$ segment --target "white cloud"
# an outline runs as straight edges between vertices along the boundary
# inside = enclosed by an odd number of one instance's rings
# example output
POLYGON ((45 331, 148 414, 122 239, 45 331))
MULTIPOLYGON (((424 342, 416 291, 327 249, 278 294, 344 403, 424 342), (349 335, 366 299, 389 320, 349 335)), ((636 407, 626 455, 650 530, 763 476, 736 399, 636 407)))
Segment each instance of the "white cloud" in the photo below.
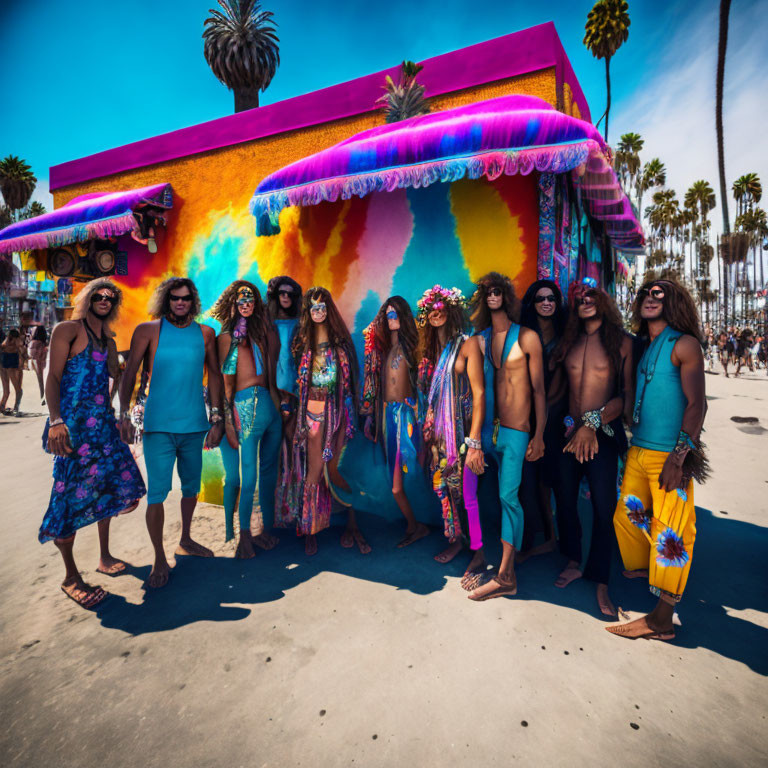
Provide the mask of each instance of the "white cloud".
POLYGON ((38 180, 31 200, 41 202, 49 212, 54 210, 54 200, 49 188, 49 178, 38 179, 38 180))

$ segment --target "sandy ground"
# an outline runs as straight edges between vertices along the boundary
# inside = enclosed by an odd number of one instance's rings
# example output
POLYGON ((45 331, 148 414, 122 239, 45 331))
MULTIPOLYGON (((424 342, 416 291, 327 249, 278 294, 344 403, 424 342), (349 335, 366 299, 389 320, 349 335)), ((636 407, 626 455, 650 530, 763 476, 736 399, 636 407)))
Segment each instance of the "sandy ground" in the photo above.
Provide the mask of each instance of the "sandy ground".
MULTIPOLYGON (((151 560, 143 507, 113 522, 113 553, 131 562, 129 573, 113 580, 95 573, 98 550, 95 526, 79 534, 75 552, 87 577, 114 593, 95 613, 82 610, 61 595, 62 566, 54 544, 39 545, 35 536, 50 493, 50 458, 39 449, 43 418, 0 418, 2 489, 0 684, 0 764, 4 766, 172 766, 350 766, 655 765, 758 766, 768 762, 768 585, 766 577, 768 490, 768 377, 763 373, 740 381, 708 375, 709 412, 706 437, 715 471, 711 482, 696 491, 699 536, 676 644, 621 640, 604 631, 596 610, 593 585, 578 581, 563 592, 552 585, 562 561, 556 554, 542 556, 519 567, 519 597, 470 603, 458 584, 466 559, 442 567, 431 558, 444 544, 437 532, 404 551, 394 549, 403 527, 371 516, 360 520, 375 549, 368 557, 339 547, 339 526, 320 535, 320 555, 308 560, 296 536, 283 531, 278 549, 247 562, 232 560, 220 509, 201 505, 192 533, 215 550, 215 559, 179 558, 167 588, 149 594, 142 588, 151 560), (732 417, 759 417, 759 424, 735 424, 732 417)), ((643 583, 623 579, 616 560, 611 590, 615 603, 631 610, 648 610, 654 602, 643 583)), ((171 554, 178 531, 178 491, 167 506, 166 549, 171 554)))

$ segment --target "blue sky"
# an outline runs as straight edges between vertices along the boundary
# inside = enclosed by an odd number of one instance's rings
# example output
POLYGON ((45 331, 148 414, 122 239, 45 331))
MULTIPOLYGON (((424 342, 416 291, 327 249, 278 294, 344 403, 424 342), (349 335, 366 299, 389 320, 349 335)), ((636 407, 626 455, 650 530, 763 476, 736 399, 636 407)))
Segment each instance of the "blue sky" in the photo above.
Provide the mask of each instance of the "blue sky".
MULTIPOLYGON (((4 109, 0 127, 0 156, 16 153, 30 162, 40 181, 37 197, 51 207, 47 189, 48 166, 233 112, 233 95, 212 76, 203 57, 202 27, 213 0, 175 0, 163 3, 135 0, 131 3, 4 0, 0 9, 0 66, 4 109)), ((261 103, 267 104, 385 68, 407 58, 417 61, 547 21, 553 20, 596 119, 605 105, 604 63, 593 58, 582 44, 584 23, 592 0, 554 0, 544 3, 492 0, 474 4, 465 0, 393 0, 379 4, 347 0, 268 0, 263 5, 274 12, 280 39, 281 67, 261 103)), ((630 37, 611 63, 613 99, 609 137, 613 143, 623 131, 636 130, 647 138, 643 159, 658 156, 668 165, 669 183, 681 193, 695 178, 706 177, 716 186, 713 104, 718 1, 630 0, 630 37)), ((766 115, 763 92, 768 62, 768 15, 756 0, 734 0, 731 13, 726 105, 727 173, 732 178, 753 169, 768 183, 768 152, 762 120, 766 115)))

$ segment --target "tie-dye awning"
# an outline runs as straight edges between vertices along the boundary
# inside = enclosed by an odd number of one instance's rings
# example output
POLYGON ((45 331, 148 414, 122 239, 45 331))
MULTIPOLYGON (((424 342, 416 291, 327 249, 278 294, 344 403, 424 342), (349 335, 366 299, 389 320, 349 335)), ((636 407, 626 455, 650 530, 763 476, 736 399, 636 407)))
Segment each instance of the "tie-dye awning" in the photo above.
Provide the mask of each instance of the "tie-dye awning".
POLYGON ((366 130, 334 146, 289 165, 266 177, 257 187, 249 208, 256 218, 257 235, 278 232, 278 216, 283 207, 311 205, 407 187, 425 187, 437 182, 452 182, 465 177, 494 179, 502 174, 565 173, 577 168, 584 173, 573 178, 584 192, 583 200, 589 214, 602 222, 616 247, 639 247, 643 242, 642 230, 609 162, 610 152, 598 131, 589 123, 561 113, 538 97, 509 95, 366 130))
POLYGON ((167 209, 172 207, 172 191, 170 183, 162 183, 146 187, 110 193, 102 192, 81 195, 55 211, 15 223, 0 231, 0 255, 29 250, 60 246, 75 242, 81 242, 96 238, 106 238, 121 235, 136 228, 137 223, 133 213, 139 206, 146 205, 167 209))

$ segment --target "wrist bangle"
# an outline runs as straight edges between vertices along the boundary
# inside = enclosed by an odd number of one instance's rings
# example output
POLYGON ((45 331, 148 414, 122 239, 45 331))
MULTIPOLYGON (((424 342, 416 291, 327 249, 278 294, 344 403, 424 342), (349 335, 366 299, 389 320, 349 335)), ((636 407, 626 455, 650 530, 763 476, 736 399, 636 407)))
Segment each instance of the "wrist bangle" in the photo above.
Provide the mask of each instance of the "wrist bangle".
POLYGON ((52 427, 65 424, 64 419, 60 417, 50 422, 49 423, 49 427, 52 427))
POLYGON ((216 414, 212 414, 210 420, 209 418, 209 422, 212 426, 213 425, 219 424, 223 422, 223 418, 217 412, 216 414))
POLYGON ((482 450, 482 445, 481 440, 477 440, 470 437, 465 437, 464 442, 469 448, 478 450, 482 450))

